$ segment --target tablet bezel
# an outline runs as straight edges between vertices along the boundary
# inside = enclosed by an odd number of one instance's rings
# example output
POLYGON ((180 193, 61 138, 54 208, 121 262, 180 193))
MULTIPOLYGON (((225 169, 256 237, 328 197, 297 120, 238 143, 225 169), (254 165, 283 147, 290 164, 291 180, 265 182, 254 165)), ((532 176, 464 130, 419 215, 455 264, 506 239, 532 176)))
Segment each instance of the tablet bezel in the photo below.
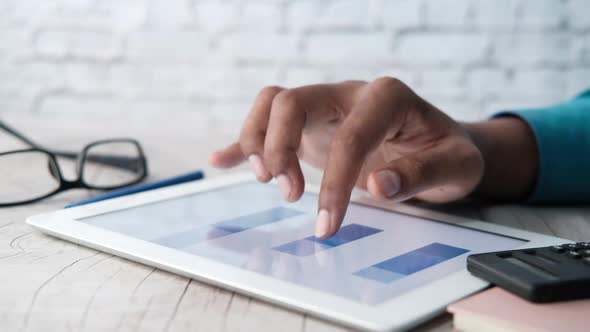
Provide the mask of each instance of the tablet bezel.
MULTIPOLYGON (((434 282, 411 290, 377 305, 367 305, 324 292, 194 255, 152 243, 77 221, 79 219, 165 200, 255 180, 252 175, 240 173, 187 183, 56 211, 28 218, 26 222, 35 228, 51 235, 191 278, 235 291, 356 328, 371 330, 407 329, 442 312, 448 304, 486 287, 487 283, 470 275, 466 269, 451 274, 434 282)), ((352 198, 355 203, 492 233, 527 240, 520 248, 547 246, 571 241, 461 217, 449 215, 407 205, 373 201, 365 196, 352 198)), ((317 193, 319 188, 307 185, 306 192, 317 193)))

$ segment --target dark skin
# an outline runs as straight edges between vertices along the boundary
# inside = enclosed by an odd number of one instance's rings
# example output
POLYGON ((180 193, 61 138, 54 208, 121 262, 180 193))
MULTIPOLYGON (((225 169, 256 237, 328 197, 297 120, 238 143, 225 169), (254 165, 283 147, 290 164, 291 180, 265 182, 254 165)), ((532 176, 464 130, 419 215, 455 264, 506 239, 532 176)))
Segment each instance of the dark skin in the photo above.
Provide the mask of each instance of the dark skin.
POLYGON ((471 195, 510 200, 521 199, 529 193, 534 185, 538 170, 538 156, 534 136, 527 124, 517 118, 501 118, 475 123, 459 123, 417 95, 404 83, 394 78, 384 77, 371 82, 350 81, 334 84, 318 84, 289 89, 278 87, 267 87, 260 92, 244 124, 238 141, 222 150, 210 155, 210 163, 215 167, 230 168, 248 159, 259 181, 266 182, 276 178, 284 198, 291 202, 299 199, 304 192, 304 179, 300 164, 301 159, 324 171, 319 197, 316 236, 324 238, 333 235, 339 228, 346 212, 352 190, 355 186, 365 189, 376 199, 398 202, 413 198, 436 203, 451 202, 471 195))

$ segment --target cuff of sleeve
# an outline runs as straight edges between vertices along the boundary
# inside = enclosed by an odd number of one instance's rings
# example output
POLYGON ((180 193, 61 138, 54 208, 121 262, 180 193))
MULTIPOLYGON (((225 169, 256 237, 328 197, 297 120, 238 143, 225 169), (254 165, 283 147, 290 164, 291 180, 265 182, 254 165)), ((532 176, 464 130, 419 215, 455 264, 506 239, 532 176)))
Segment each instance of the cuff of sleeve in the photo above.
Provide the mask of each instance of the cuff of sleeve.
POLYGON ((588 110, 581 111, 580 105, 576 105, 575 100, 567 103, 545 108, 501 112, 492 117, 515 116, 527 122, 535 135, 540 162, 536 185, 527 200, 532 203, 552 202, 557 203, 571 203, 579 201, 587 201, 590 197, 590 183, 587 179, 590 168, 590 130, 586 128, 588 121, 588 110))

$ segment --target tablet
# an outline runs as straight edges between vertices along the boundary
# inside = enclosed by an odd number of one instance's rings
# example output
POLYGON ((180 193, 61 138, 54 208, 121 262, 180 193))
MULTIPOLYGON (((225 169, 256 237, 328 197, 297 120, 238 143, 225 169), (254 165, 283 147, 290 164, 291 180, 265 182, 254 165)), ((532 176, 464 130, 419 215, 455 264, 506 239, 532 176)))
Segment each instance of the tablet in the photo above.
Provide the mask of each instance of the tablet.
POLYGON ((566 240, 429 211, 405 205, 374 202, 367 198, 357 198, 349 207, 342 226, 336 235, 326 240, 313 237, 317 205, 317 188, 308 187, 299 202, 289 203, 283 201, 276 184, 260 184, 250 175, 238 174, 174 186, 62 210, 29 218, 28 223, 46 233, 165 270, 259 298, 360 329, 375 330, 407 329, 443 311, 446 305, 486 286, 485 282, 470 275, 466 270, 466 256, 476 253, 560 244, 566 240))

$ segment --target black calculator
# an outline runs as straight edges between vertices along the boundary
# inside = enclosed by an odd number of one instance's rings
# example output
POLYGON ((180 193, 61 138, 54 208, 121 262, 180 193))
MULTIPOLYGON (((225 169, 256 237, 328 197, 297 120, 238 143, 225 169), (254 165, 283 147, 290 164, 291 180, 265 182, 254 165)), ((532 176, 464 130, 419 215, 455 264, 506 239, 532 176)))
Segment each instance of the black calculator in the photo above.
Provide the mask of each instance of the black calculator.
POLYGON ((527 300, 539 303, 590 298, 590 242, 578 242, 547 247, 523 249, 470 255, 467 259, 467 268, 472 274, 507 290, 527 300))

